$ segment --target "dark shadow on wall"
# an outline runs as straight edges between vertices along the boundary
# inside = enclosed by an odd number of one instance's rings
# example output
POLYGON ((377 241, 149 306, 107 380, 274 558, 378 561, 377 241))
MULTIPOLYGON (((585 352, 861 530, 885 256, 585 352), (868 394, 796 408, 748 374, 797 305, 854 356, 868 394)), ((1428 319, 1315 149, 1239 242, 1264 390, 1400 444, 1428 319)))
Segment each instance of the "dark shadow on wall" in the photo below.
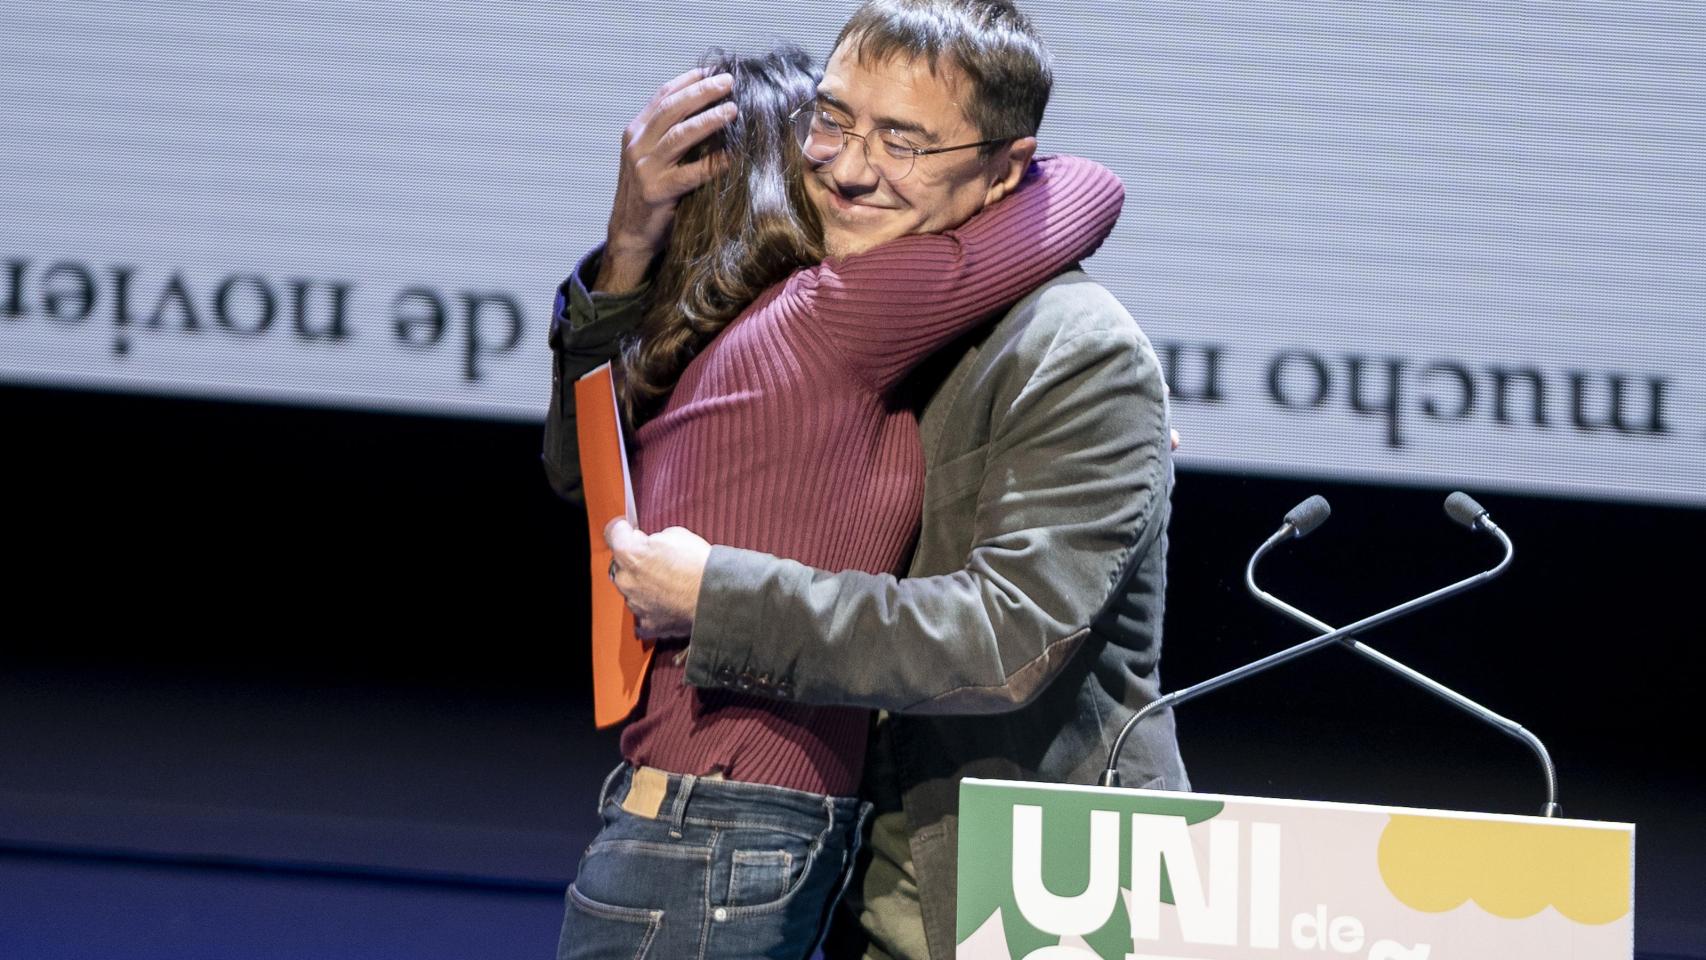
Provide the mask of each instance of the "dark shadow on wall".
MULTIPOLYGON (((550 949, 561 888, 592 829, 598 784, 617 756, 614 736, 592 732, 584 660, 585 518, 549 492, 538 464, 538 426, 6 387, 0 393, 9 446, 0 491, 8 505, 4 586, 10 622, 0 656, 0 867, 40 896, 4 899, 37 922, 59 902, 72 922, 94 901, 161 941, 196 935, 175 917, 202 896, 198 871, 259 869, 218 903, 239 917, 251 892, 269 919, 318 943, 365 944, 352 920, 293 884, 387 878, 416 893, 364 907, 387 923, 468 909, 469 926, 520 924, 550 949), (179 902, 130 913, 127 898, 167 870, 189 870, 179 902)), ((1697 916, 1699 864, 1706 861, 1699 766, 1675 742, 1698 740, 1690 673, 1678 665, 1692 635, 1691 568, 1659 557, 1706 538, 1706 511, 1493 495, 1474 491, 1517 541, 1517 565, 1494 585, 1364 639, 1530 727, 1554 750, 1567 815, 1638 823, 1637 945, 1645 954, 1706 957, 1706 925, 1697 916)), ((1335 517, 1310 539, 1282 547, 1263 567, 1268 588, 1331 622, 1345 622, 1488 565, 1497 552, 1443 517, 1443 490, 1303 482, 1182 470, 1175 495, 1164 669, 1169 689, 1205 678, 1306 636, 1243 594, 1243 562, 1292 504, 1316 491, 1333 500, 1335 517)), ((1522 747, 1339 650, 1328 650, 1181 709, 1180 731, 1195 785, 1204 791, 1525 813, 1539 809, 1541 776, 1522 747)))

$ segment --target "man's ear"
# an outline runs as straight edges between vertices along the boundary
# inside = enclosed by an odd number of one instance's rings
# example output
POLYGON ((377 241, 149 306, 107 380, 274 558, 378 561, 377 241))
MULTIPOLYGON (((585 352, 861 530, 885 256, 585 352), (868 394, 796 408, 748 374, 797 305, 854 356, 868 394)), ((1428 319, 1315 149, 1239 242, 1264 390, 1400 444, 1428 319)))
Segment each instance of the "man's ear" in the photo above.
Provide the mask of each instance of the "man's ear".
POLYGON ((1004 151, 991 158, 992 168, 992 178, 985 200, 986 205, 996 202, 1015 190, 1023 178, 1035 154, 1037 143, 1036 137, 1022 137, 1011 142, 1004 151))

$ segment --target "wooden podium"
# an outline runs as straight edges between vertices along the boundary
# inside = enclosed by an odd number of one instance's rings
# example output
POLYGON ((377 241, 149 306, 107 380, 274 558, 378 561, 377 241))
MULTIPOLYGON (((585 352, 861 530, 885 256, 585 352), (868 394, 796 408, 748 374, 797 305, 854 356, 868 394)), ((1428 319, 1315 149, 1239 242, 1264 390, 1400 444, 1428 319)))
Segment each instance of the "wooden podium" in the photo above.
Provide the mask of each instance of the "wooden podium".
POLYGON ((1235 958, 1366 958, 1370 960, 1592 960, 1633 957, 1633 825, 1571 820, 1109 788, 967 779, 961 786, 956 940, 959 960, 1231 960, 1235 958))

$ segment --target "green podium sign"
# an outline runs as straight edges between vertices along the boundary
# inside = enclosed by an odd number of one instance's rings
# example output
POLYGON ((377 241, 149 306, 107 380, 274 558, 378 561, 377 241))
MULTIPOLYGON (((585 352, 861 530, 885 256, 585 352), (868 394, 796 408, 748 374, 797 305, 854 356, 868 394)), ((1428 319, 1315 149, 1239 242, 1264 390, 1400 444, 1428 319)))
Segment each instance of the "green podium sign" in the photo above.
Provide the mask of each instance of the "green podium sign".
POLYGON ((959 960, 1230 960, 1234 958, 1366 958, 1370 960, 1594 960, 1633 957, 1633 826, 1626 824, 1064 785, 965 780, 961 786, 956 940, 959 960))

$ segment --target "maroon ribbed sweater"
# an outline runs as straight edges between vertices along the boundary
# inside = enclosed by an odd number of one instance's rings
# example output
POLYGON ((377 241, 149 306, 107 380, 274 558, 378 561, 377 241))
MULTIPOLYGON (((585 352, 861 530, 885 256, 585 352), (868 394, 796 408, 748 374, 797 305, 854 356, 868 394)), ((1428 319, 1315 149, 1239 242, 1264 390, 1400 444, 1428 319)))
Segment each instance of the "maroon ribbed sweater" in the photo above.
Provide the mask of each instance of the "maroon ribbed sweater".
MULTIPOLYGON (((633 465, 641 530, 681 525, 716 543, 762 551, 824 569, 901 573, 920 521, 924 464, 915 415, 893 396, 904 376, 933 352, 991 317, 1096 248, 1112 229, 1124 199, 1119 178, 1094 162, 1065 156, 1042 159, 1019 189, 950 233, 902 237, 865 253, 802 270, 763 294, 688 365, 661 414, 638 430, 633 465)), ((631 763, 834 795, 856 793, 867 734, 868 710, 821 707, 685 685, 676 649, 664 648, 655 656, 639 715, 622 732, 622 754, 631 763)))

